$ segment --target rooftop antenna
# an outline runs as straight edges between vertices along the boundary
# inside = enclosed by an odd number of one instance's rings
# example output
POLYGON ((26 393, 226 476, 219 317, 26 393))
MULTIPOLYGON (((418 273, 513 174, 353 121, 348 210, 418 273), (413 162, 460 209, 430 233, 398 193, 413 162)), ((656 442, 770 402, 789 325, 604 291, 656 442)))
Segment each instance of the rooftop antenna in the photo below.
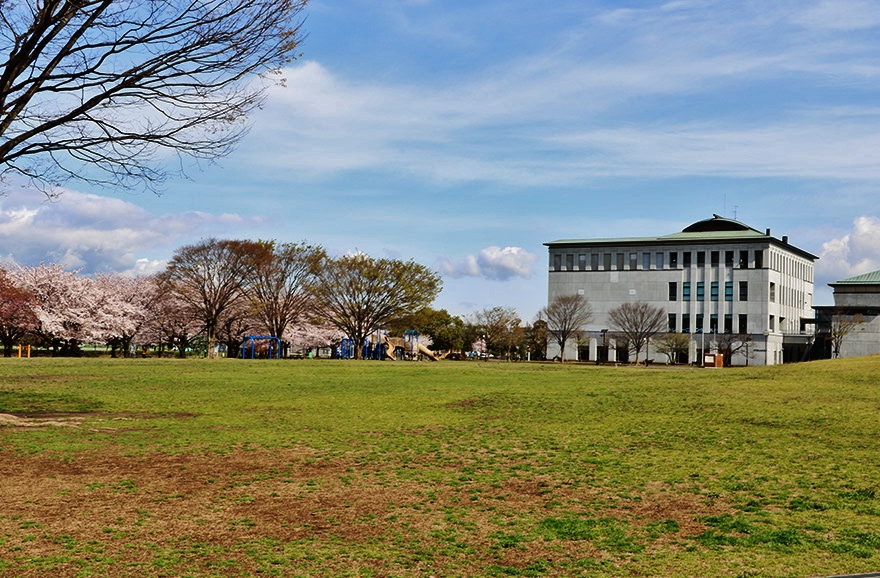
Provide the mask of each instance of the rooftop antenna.
POLYGON ((736 220, 737 218, 737 211, 738 207, 739 206, 735 205, 733 207, 733 220, 736 220))

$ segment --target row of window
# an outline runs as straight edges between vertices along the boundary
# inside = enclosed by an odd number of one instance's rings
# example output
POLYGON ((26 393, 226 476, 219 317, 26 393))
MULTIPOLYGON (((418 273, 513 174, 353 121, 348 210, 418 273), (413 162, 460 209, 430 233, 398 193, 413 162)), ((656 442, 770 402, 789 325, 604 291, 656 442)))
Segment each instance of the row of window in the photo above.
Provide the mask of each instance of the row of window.
MULTIPOLYGON (((678 316, 674 313, 668 313, 668 324, 670 332, 680 331, 683 333, 691 333, 692 331, 697 333, 704 332, 717 333, 721 332, 726 333, 733 333, 734 329, 733 324, 733 314, 725 314, 722 319, 723 323, 723 327, 719 328, 719 318, 718 314, 709 314, 709 326, 707 329, 704 324, 705 319, 704 314, 700 313, 695 315, 695 325, 692 329, 691 322, 691 315, 687 313, 681 315, 681 328, 677 326, 678 316)), ((737 332, 740 333, 747 333, 748 318, 747 314, 739 314, 737 332)))
MULTIPOLYGON (((690 268, 694 263, 698 267, 706 267, 708 254, 710 267, 719 267, 721 263, 722 251, 688 251, 680 252, 674 251, 669 253, 659 252, 641 252, 641 265, 638 252, 631 252, 579 254, 553 254, 553 268, 557 271, 563 270, 563 258, 566 271, 609 270, 637 270, 664 269, 667 256, 669 269, 679 269, 679 256, 681 256, 681 268, 690 268), (577 269, 574 265, 577 257, 577 269)), ((742 269, 748 269, 750 264, 750 250, 735 251, 728 250, 723 252, 724 266, 732 269, 735 265, 742 269)), ((754 250, 754 268, 763 268, 763 250, 754 250)))
POLYGON ((792 257, 786 254, 771 250, 769 256, 769 265, 772 270, 778 271, 787 276, 791 276, 811 282, 813 281, 813 269, 812 265, 802 259, 792 257))
MULTIPOLYGON (((734 281, 727 281, 724 285, 724 301, 733 301, 734 293, 734 281)), ((739 301, 747 301, 749 297, 748 285, 748 281, 739 281, 739 301)), ((678 291, 678 282, 669 282, 668 297, 669 301, 677 301, 679 296, 678 291)), ((686 301, 691 301, 691 282, 682 282, 681 300, 686 301)), ((719 282, 714 281, 710 283, 710 301, 719 301, 719 291, 720 287, 719 282)), ((696 283, 696 301, 705 301, 705 283, 701 281, 696 283)))
MULTIPOLYGON (((811 294, 809 301, 806 297, 805 293, 790 287, 780 286, 780 304, 786 306, 790 306, 798 308, 803 308, 807 307, 811 301, 811 294)), ((769 301, 775 304, 777 297, 777 290, 776 283, 770 281, 769 290, 769 301)))

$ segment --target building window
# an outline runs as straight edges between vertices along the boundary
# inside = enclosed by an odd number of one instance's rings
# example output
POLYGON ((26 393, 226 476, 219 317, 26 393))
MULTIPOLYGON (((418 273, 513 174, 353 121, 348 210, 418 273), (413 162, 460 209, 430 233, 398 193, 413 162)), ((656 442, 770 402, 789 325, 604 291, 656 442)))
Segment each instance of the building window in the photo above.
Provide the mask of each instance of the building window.
POLYGON ((672 313, 671 313, 669 314, 668 315, 668 331, 670 332, 674 332, 677 330, 676 323, 676 314, 672 313))
POLYGON ((643 261, 642 268, 645 270, 649 270, 651 267, 651 254, 647 252, 646 252, 644 253, 643 254, 643 261))
POLYGON ((726 281, 725 284, 725 301, 733 301, 733 296, 734 290, 732 281, 726 281))
POLYGON ((734 251, 725 251, 725 267, 729 267, 732 268, 734 265, 734 251))
POLYGON ((553 255, 553 269, 556 271, 560 271, 562 268, 562 255, 560 254, 557 254, 553 255))
POLYGON ((569 271, 573 271, 574 269, 574 255, 572 254, 567 254, 566 257, 566 270, 569 271))
POLYGON ((583 271, 587 270, 587 255, 585 254, 579 254, 578 256, 579 266, 579 270, 583 271))
POLYGON ((704 282, 697 282, 696 293, 697 291, 696 300, 699 301, 704 301, 704 295, 705 291, 704 282))
POLYGON ((710 297, 711 301, 718 301, 719 297, 719 283, 716 281, 712 281, 710 287, 710 297))
POLYGON ((704 315, 700 313, 701 314, 696 314, 696 326, 695 331, 698 333, 702 333, 704 330, 704 315))
POLYGON ((728 334, 732 333, 733 329, 733 314, 724 314, 724 327, 723 329, 724 333, 728 334))
POLYGON ((682 330, 681 328, 682 333, 691 333, 690 320, 690 314, 686 313, 682 315, 682 330))
POLYGON ((678 253, 676 252, 670 252, 669 255, 669 267, 672 269, 677 269, 678 267, 678 253))
POLYGON ((655 265, 656 269, 663 269, 664 265, 664 255, 662 252, 658 252, 655 256, 655 265))
POLYGON ((705 251, 699 251, 697 252, 696 261, 697 267, 704 267, 705 265, 705 251))
POLYGON ((591 268, 594 272, 599 270, 599 255, 600 254, 595 253, 591 254, 591 268))
POLYGON ((754 268, 759 269, 763 268, 763 254, 764 254, 763 250, 756 250, 755 253, 755 263, 754 268))
POLYGON ((683 301, 691 301, 691 286, 690 282, 682 282, 682 295, 683 301))
POLYGON ((691 267, 692 259, 692 254, 690 251, 686 251, 682 253, 682 264, 683 268, 687 268, 691 267))
POLYGON ((632 270, 636 270, 638 261, 637 258, 637 253, 630 253, 629 258, 629 269, 632 270))
POLYGON ((611 270, 612 259, 612 255, 609 253, 605 253, 603 256, 603 260, 604 270, 608 271, 611 270))
POLYGON ((739 327, 738 329, 740 334, 747 334, 747 314, 739 314, 738 319, 739 327))
POLYGON ((775 303, 776 299, 776 285, 774 282, 770 282, 769 291, 769 300, 771 303, 775 303))
POLYGON ((668 287, 668 301, 677 301, 677 282, 669 282, 668 287))
POLYGON ((748 281, 739 281, 739 301, 748 301, 748 281))
POLYGON ((719 319, 717 314, 710 314, 710 327, 709 329, 710 333, 718 333, 718 323, 719 319))
POLYGON ((749 259, 748 250, 741 250, 739 254, 739 269, 748 269, 749 259))
POLYGON ((771 315, 769 317, 769 329, 771 332, 775 332, 775 316, 771 315))
POLYGON ((623 253, 617 253, 616 258, 616 266, 618 271, 620 271, 624 270, 625 260, 625 254, 623 253))
POLYGON ((720 253, 719 251, 711 251, 710 257, 711 261, 711 266, 716 267, 720 266, 719 265, 720 253))

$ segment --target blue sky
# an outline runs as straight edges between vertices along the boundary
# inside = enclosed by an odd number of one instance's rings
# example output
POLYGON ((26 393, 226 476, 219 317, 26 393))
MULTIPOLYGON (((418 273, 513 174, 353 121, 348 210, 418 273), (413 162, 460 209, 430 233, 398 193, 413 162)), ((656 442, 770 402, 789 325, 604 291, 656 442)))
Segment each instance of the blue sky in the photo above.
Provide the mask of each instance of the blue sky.
POLYGON ((251 119, 252 130, 234 153, 216 163, 188 166, 188 177, 168 181, 162 196, 71 185, 59 201, 48 203, 37 192, 12 188, 0 202, 0 258, 25 264, 55 261, 83 271, 149 272, 161 267, 177 247, 209 236, 309 241, 338 254, 359 250, 378 257, 412 258, 441 272, 445 288, 434 305, 459 315, 495 305, 512 306, 529 322, 546 300, 546 250, 542 243, 556 239, 669 234, 717 213, 743 221, 821 257, 816 266, 816 304, 831 304, 829 282, 880 268, 880 10, 874 2, 854 0, 621 2, 485 0, 312 0, 307 9, 302 57, 285 70, 286 86, 272 89, 263 110, 251 119))

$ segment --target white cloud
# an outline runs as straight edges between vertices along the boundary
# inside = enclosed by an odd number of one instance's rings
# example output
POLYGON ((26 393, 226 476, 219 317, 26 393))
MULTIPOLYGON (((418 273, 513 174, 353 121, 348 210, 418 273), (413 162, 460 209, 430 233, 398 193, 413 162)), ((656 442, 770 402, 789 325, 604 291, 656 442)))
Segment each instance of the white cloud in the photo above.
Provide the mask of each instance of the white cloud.
MULTIPOLYGON (((391 74, 374 80, 357 79, 312 60, 286 70, 287 88, 272 91, 265 113, 256 119, 252 137, 262 147, 248 156, 248 162, 267 170, 321 178, 347 171, 379 171, 395 175, 407 174, 438 182, 486 181, 518 186, 573 185, 598 176, 634 175, 652 178, 684 175, 878 178, 880 170, 868 154, 880 145, 880 114, 858 108, 859 100, 838 99, 817 105, 809 95, 846 83, 869 85, 880 73, 877 44, 849 37, 840 25, 818 38, 794 22, 822 18, 822 12, 835 9, 838 3, 768 5, 764 2, 699 2, 681 2, 603 13, 582 6, 567 26, 536 45, 538 49, 480 69, 463 69, 457 78, 426 76, 396 82, 391 74), (804 97, 779 96, 787 78, 804 97), (697 96, 697 106, 679 101, 697 96), (837 105, 855 106, 845 115, 837 105), (744 94, 755 102, 738 102, 744 94)), ((845 3, 842 17, 857 23, 867 4, 853 0, 845 3)))
POLYGON ((149 274, 164 268, 164 260, 149 256, 154 253, 169 255, 179 246, 203 236, 210 236, 219 231, 229 231, 239 226, 258 224, 253 220, 227 214, 216 216, 201 212, 190 212, 156 215, 123 200, 67 190, 56 200, 51 201, 35 190, 14 189, 4 196, 0 196, 0 246, 6 250, 0 257, 4 261, 27 265, 53 262, 71 269, 80 269, 83 273, 110 272, 137 274, 149 274))
POLYGON ((527 279, 531 277, 533 272, 533 266, 537 256, 519 247, 504 247, 491 246, 481 250, 477 256, 469 255, 463 260, 456 262, 445 260, 441 262, 440 268, 442 272, 454 278, 463 277, 480 277, 491 280, 504 281, 517 277, 527 279))
POLYGON ((808 28, 817 29, 826 29, 843 31, 869 29, 880 25, 880 13, 877 9, 877 4, 872 0, 824 0, 808 8, 796 18, 796 22, 808 28))
POLYGON ((823 244, 816 267, 816 286, 822 285, 873 271, 880 270, 880 219, 876 216, 859 216, 854 220, 852 229, 838 238, 831 239, 823 244))

